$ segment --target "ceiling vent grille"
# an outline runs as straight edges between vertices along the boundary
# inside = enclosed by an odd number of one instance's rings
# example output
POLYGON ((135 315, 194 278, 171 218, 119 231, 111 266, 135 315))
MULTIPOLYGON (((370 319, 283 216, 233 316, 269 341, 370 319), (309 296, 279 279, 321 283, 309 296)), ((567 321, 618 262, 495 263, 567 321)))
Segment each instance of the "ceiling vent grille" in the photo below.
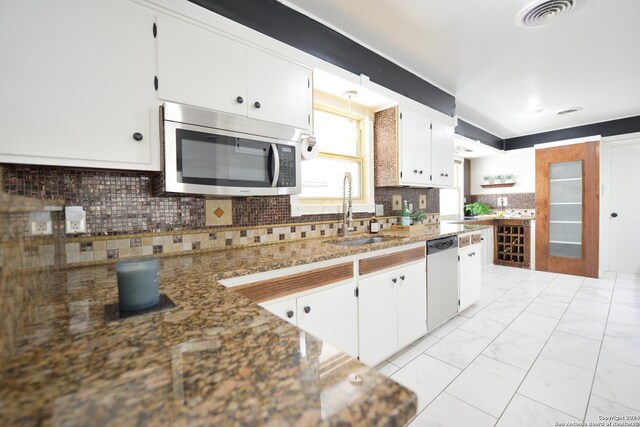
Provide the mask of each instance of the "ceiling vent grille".
POLYGON ((525 27, 537 27, 546 25, 558 18, 567 14, 576 6, 577 0, 538 0, 530 4, 520 11, 516 17, 516 23, 525 27))

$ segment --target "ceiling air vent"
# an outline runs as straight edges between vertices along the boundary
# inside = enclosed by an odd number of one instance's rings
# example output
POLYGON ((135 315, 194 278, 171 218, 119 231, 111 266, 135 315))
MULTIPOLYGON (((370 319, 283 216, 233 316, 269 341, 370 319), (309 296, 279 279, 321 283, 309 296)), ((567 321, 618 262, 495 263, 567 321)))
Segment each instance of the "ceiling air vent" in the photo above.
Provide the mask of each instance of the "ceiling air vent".
POLYGON ((557 111, 555 114, 559 116, 570 114, 578 112, 582 110, 582 107, 574 107, 563 110, 557 111))
POLYGON ((521 10, 516 17, 516 23, 525 27, 537 27, 546 25, 558 18, 565 15, 575 7, 578 0, 537 0, 521 10))

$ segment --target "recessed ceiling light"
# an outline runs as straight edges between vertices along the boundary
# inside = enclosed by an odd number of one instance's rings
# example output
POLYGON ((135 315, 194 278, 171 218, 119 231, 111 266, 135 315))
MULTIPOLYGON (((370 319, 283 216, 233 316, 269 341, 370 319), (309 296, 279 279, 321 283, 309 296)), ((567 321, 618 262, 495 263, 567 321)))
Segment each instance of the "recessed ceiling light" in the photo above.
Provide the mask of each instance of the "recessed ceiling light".
POLYGON ((577 0, 536 0, 523 8, 516 16, 515 20, 518 25, 526 27, 538 27, 543 26, 560 17, 565 15, 577 5, 577 0))
POLYGON ((584 109, 581 107, 572 107, 563 110, 557 111, 555 114, 559 116, 564 115, 575 113, 580 111, 584 109))

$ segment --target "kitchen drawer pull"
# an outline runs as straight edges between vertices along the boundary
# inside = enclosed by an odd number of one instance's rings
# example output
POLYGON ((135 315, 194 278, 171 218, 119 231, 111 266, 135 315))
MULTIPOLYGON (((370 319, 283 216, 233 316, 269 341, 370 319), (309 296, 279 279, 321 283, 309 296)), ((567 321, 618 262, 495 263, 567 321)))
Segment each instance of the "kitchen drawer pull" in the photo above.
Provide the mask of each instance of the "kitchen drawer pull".
POLYGON ((310 306, 306 306, 305 308, 304 306, 304 312, 308 314, 308 312, 309 314, 311 310, 310 306))
POLYGON ((294 313, 292 310, 288 310, 290 311, 286 311, 288 312, 286 313, 287 317, 291 319, 293 317, 294 313))

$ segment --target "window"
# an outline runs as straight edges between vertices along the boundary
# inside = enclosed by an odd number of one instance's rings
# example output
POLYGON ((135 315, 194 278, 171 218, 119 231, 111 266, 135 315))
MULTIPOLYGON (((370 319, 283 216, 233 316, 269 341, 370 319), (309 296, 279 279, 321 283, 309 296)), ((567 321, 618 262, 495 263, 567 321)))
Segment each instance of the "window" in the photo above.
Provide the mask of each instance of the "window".
POLYGON ((334 203, 343 198, 343 181, 345 172, 350 172, 353 178, 352 197, 354 201, 366 199, 367 194, 365 180, 366 165, 365 158, 365 149, 363 141, 363 119, 348 114, 327 109, 316 108, 314 112, 314 132, 320 149, 318 157, 312 160, 303 162, 301 170, 302 180, 302 191, 300 197, 301 201, 306 204, 313 204, 334 203))
POLYGON ((450 189, 440 189, 439 193, 440 195, 440 213, 441 217, 459 217, 463 215, 464 174, 463 163, 456 160, 454 164, 454 188, 450 189))

